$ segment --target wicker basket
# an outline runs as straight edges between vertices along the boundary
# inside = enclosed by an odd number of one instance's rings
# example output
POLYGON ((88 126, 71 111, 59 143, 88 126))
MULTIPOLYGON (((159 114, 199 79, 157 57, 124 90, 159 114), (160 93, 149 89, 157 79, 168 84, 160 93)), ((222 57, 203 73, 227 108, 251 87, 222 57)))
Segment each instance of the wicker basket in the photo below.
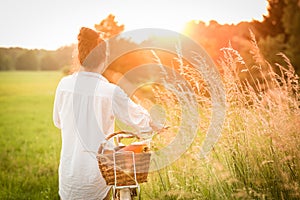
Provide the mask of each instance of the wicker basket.
MULTIPOLYGON (((104 148, 105 144, 101 144, 99 148, 97 157, 98 163, 99 168, 105 180, 107 185, 125 186, 128 185, 135 185, 139 183, 147 182, 147 178, 149 169, 151 153, 147 152, 143 153, 123 152, 115 152, 107 151, 110 153, 105 153, 104 148)), ((119 133, 114 133, 110 135, 106 138, 106 142, 111 138, 119 134, 130 134, 131 136, 139 138, 138 136, 130 132, 117 132, 119 133)))

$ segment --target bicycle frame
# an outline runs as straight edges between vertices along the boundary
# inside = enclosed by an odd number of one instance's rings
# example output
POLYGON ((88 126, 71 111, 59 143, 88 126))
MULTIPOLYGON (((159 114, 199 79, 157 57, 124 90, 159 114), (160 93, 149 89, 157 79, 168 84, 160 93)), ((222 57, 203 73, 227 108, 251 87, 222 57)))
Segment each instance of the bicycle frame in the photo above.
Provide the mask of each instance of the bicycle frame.
MULTIPOLYGON (((138 161, 136 160, 136 156, 135 153, 143 152, 141 151, 140 151, 129 149, 122 151, 122 148, 126 149, 123 147, 120 149, 112 153, 114 184, 112 186, 112 200, 132 200, 133 196, 137 196, 139 200, 140 196, 140 186, 139 184, 137 176, 136 161, 140 162, 138 156, 138 161), (117 171, 121 170, 117 167, 116 161, 117 161, 116 157, 120 158, 120 156, 116 156, 116 155, 121 154, 129 154, 131 153, 133 170, 134 179, 132 179, 131 185, 118 185, 117 175, 117 171), (136 184, 132 184, 133 181, 136 184)), ((120 131, 122 132, 117 132, 113 133, 106 137, 106 142, 110 139, 118 135, 116 142, 117 143, 117 147, 121 147, 118 145, 120 144, 120 140, 124 138, 130 138, 134 137, 138 139, 140 139, 141 138, 137 135, 133 133, 124 131, 120 131), (125 136, 119 137, 119 135, 123 135, 121 134, 127 134, 131 136, 125 136)), ((155 134, 150 134, 152 135, 142 142, 143 145, 145 141, 146 147, 147 145, 150 149, 150 143, 152 139, 155 134)), ((98 152, 99 154, 103 154, 104 152, 104 148, 106 143, 105 142, 100 145, 98 152)), ((110 181, 113 181, 111 178, 110 181)))
POLYGON ((120 152, 115 152, 113 155, 114 167, 114 171, 115 183, 113 187, 112 185, 113 190, 112 199, 113 200, 116 198, 117 198, 117 190, 121 191, 120 192, 120 200, 131 200, 132 198, 132 196, 130 192, 130 189, 137 189, 137 194, 139 200, 140 191, 140 187, 137 181, 136 174, 136 168, 135 157, 134 152, 128 152, 126 153, 131 153, 132 155, 134 175, 134 179, 136 184, 134 185, 118 186, 117 183, 117 179, 116 158, 115 154, 123 154, 120 152))

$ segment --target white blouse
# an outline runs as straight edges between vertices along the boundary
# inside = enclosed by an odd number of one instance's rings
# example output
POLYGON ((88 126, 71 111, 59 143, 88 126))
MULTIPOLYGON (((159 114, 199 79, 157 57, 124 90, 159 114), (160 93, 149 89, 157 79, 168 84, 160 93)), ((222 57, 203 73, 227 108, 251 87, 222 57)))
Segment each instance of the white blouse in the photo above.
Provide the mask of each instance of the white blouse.
POLYGON ((59 195, 63 200, 88 199, 103 199, 107 194, 110 188, 106 184, 99 170, 95 152, 96 153, 100 144, 105 138, 109 134, 114 132, 114 125, 115 117, 141 132, 150 132, 152 129, 150 125, 151 121, 149 113, 142 107, 134 103, 124 92, 120 87, 110 83, 100 74, 91 72, 79 72, 62 78, 57 88, 54 103, 53 118, 55 126, 61 129, 62 144, 59 169, 59 195))

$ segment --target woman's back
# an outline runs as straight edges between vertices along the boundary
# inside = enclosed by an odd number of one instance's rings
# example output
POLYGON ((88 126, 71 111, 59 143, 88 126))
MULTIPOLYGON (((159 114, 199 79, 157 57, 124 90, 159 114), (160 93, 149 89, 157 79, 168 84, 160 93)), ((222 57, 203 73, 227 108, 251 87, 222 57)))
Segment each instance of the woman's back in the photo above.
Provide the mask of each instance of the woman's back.
POLYGON ((56 113, 54 113, 57 117, 55 120, 57 126, 60 126, 62 133, 62 150, 59 169, 60 178, 60 196, 65 199, 90 199, 100 199, 105 197, 109 188, 105 186, 105 182, 100 174, 97 164, 97 161, 94 154, 99 146, 100 142, 104 140, 106 134, 113 132, 114 124, 114 119, 112 109, 112 91, 113 85, 109 83, 99 74, 87 72, 79 72, 79 73, 63 78, 60 83, 57 89, 56 102, 56 113), (87 194, 92 195, 87 198, 87 194))

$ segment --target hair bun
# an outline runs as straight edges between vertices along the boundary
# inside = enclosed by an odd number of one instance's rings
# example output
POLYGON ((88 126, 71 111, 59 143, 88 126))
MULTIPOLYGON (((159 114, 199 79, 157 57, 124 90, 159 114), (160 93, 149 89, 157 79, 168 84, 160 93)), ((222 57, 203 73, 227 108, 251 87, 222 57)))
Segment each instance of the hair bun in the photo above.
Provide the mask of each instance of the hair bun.
POLYGON ((91 29, 86 27, 82 27, 78 35, 78 57, 81 65, 82 64, 83 66, 83 63, 86 58, 89 54, 99 43, 99 34, 95 31, 91 29))
POLYGON ((82 27, 80 30, 80 32, 78 36, 78 41, 87 40, 93 41, 97 41, 99 37, 99 34, 95 31, 91 29, 86 27, 82 27))

